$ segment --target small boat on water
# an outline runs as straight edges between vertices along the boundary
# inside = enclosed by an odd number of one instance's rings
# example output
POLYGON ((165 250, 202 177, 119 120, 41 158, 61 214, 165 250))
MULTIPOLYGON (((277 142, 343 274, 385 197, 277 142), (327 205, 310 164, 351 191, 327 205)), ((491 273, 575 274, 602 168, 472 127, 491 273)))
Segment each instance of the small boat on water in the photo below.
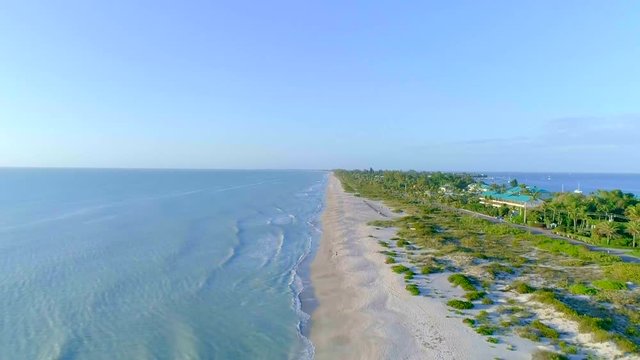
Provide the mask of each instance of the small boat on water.
POLYGON ((578 194, 582 194, 583 192, 580 188, 580 184, 579 182, 578 187, 575 191, 574 189, 574 193, 578 194))

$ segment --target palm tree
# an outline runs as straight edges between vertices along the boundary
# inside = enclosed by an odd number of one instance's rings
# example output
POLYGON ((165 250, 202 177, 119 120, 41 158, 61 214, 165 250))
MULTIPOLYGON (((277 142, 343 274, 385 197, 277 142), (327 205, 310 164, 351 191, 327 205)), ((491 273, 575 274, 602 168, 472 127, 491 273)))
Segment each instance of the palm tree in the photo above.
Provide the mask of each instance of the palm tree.
POLYGON ((594 229, 595 234, 601 237, 607 237, 607 245, 610 245, 612 238, 617 234, 618 228, 617 223, 608 221, 604 221, 597 224, 594 229))
POLYGON ((626 209, 625 213, 627 217, 628 217, 630 221, 640 221, 640 204, 636 204, 635 206, 630 206, 626 209))
POLYGON ((582 217, 583 205, 580 197, 576 196, 570 196, 566 198, 566 208, 567 214, 573 221, 573 232, 577 234, 577 227, 579 219, 582 217))
POLYGON ((636 246, 636 241, 637 239, 640 235, 640 222, 639 220, 635 220, 628 223, 627 223, 625 231, 633 237, 633 241, 632 246, 634 249, 636 246))

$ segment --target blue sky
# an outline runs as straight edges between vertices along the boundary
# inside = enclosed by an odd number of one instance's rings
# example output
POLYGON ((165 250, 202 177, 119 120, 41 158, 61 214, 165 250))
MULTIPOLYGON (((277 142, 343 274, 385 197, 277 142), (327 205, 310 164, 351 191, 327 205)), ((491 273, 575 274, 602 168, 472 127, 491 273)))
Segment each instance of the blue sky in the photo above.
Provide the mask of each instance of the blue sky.
POLYGON ((0 166, 52 166, 210 168, 409 168, 426 170, 640 172, 640 3, 631 1, 438 1, 409 2, 387 1, 100 1, 54 1, 10 0, 0 3, 0 166))

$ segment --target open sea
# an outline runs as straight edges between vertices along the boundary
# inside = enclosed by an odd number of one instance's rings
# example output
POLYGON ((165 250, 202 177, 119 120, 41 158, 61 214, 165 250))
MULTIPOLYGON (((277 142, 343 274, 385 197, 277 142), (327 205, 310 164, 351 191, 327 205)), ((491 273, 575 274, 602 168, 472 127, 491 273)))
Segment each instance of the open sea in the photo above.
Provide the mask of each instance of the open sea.
POLYGON ((316 248, 327 173, 318 171, 244 171, 13 169, 0 169, 0 359, 296 359, 313 357, 313 347, 302 330, 309 317, 301 309, 299 300, 309 256, 316 248))
POLYGON ((493 182, 498 183, 506 183, 511 179, 517 179, 519 183, 524 183, 528 185, 534 185, 552 192, 572 192, 577 189, 581 190, 584 194, 589 194, 598 190, 610 190, 619 189, 626 193, 632 193, 640 197, 640 174, 608 174, 586 173, 543 173, 505 172, 492 172, 484 174, 488 176, 484 181, 489 183, 493 182))

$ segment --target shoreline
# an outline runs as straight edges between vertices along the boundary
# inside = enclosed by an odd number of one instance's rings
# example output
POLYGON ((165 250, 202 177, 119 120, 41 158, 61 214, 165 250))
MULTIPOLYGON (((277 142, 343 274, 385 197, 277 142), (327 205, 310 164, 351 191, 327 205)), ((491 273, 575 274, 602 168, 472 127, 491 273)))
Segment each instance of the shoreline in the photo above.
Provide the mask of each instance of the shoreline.
MULTIPOLYGON (((317 252, 311 264, 311 279, 317 306, 311 314, 310 338, 315 348, 316 359, 386 359, 390 358, 407 359, 484 359, 498 357, 514 359, 528 359, 535 347, 519 342, 519 351, 515 352, 493 346, 458 319, 440 299, 428 296, 413 296, 406 290, 403 278, 393 273, 385 261, 378 241, 386 241, 395 236, 396 228, 377 228, 366 224, 373 220, 385 220, 399 216, 379 202, 361 198, 344 192, 340 181, 331 173, 328 180, 322 223, 323 230, 317 252)), ((451 287, 445 278, 435 277, 429 286, 445 294, 456 294, 460 289, 451 287)))

